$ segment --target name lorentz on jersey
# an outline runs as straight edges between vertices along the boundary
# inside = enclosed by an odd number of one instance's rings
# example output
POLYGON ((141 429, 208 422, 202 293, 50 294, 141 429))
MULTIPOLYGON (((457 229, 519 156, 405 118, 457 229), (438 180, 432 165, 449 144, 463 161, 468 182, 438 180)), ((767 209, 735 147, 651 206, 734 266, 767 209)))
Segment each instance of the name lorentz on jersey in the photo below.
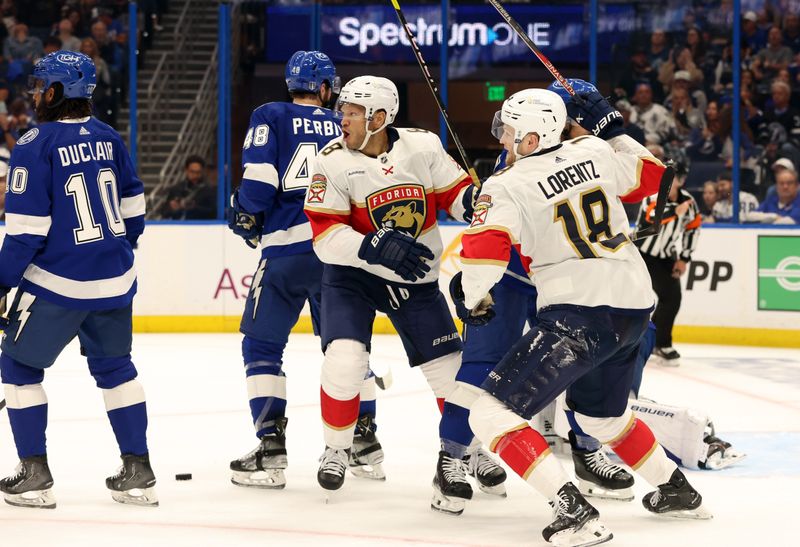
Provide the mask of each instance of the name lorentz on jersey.
POLYGON ((614 150, 608 143, 596 137, 584 136, 517 160, 513 166, 497 172, 484 183, 471 225, 462 239, 463 284, 469 308, 474 306, 503 275, 513 246, 517 249, 539 292, 538 308, 561 303, 588 306, 609 306, 628 309, 647 309, 653 305, 648 272, 642 259, 628 237, 628 221, 620 200, 639 200, 657 190, 664 167, 654 158, 643 158, 614 150))
POLYGON ((471 184, 471 179, 461 167, 446 153, 436 135, 422 129, 396 129, 388 126, 389 150, 376 158, 346 148, 341 138, 333 140, 316 158, 312 180, 306 199, 305 209, 312 226, 315 250, 323 262, 361 268, 373 274, 392 281, 405 282, 391 271, 381 265, 370 265, 358 258, 358 249, 365 234, 386 227, 404 232, 429 247, 436 257, 430 271, 421 283, 435 281, 438 277, 440 255, 443 247, 436 218, 437 210, 444 210, 459 219, 464 211, 462 200, 464 192, 471 184))

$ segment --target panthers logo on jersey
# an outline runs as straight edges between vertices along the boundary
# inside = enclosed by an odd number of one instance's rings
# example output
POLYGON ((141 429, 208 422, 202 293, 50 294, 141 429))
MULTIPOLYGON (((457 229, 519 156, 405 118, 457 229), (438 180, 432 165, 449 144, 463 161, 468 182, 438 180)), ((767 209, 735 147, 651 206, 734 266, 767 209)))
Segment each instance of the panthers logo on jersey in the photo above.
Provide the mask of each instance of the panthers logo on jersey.
POLYGON ((386 227, 401 231, 415 238, 420 235, 427 215, 427 204, 424 187, 417 184, 406 184, 394 186, 377 191, 367 197, 367 206, 373 225, 376 229, 386 227))

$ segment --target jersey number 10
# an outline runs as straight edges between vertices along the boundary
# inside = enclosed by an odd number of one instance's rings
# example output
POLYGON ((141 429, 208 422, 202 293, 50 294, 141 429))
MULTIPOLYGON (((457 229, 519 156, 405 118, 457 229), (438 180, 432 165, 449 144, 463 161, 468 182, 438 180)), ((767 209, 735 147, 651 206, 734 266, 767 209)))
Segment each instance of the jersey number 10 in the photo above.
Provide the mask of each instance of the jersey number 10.
POLYGON ((555 204, 555 213, 554 222, 560 221, 568 240, 575 251, 582 258, 597 258, 598 256, 591 244, 598 244, 607 250, 614 251, 629 240, 624 233, 613 234, 610 226, 609 211, 609 205, 605 194, 601 188, 596 188, 580 195, 580 199, 584 222, 589 230, 584 238, 584 232, 569 201, 565 200, 555 204), (599 217, 595 214, 599 205, 599 217))
MULTIPOLYGON (((95 217, 91 207, 84 173, 77 173, 70 176, 65 186, 66 193, 73 198, 79 226, 73 230, 76 245, 102 240, 104 236, 101 225, 95 221, 95 217)), ((120 210, 116 177, 113 170, 105 168, 99 171, 97 177, 98 188, 109 229, 114 236, 124 236, 126 232, 120 210)))

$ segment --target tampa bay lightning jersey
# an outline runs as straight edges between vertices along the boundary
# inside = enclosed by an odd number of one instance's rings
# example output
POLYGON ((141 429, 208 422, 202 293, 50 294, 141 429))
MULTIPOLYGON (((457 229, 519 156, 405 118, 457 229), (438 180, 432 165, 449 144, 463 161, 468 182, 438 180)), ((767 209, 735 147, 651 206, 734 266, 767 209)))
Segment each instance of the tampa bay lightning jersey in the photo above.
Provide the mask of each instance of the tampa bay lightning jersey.
POLYGON ((341 134, 339 123, 331 110, 312 105, 275 102, 262 105, 253 112, 243 146, 243 177, 238 196, 240 205, 247 211, 254 214, 263 212, 265 218, 261 241, 262 257, 267 258, 308 252, 312 252, 312 230, 303 209, 306 192, 312 178, 311 165, 316 154, 331 140, 341 134))
POLYGON ((145 200, 142 181, 137 177, 122 139, 114 129, 96 119, 87 117, 46 123, 28 131, 16 144, 11 155, 6 198, 6 234, 0 254, 0 285, 19 289, 67 308, 97 310, 118 308, 130 303, 137 288, 132 245, 144 229, 145 200))

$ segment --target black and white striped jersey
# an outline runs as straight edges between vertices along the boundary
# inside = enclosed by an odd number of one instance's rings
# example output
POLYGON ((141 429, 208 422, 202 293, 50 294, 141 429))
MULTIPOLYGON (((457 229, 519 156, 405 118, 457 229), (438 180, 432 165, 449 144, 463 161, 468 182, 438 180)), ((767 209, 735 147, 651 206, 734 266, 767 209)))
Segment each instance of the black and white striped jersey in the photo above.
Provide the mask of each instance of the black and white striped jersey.
MULTIPOLYGON (((658 258, 690 261, 692 252, 696 249, 701 223, 701 218, 698 207, 694 199, 687 191, 680 188, 677 201, 668 200, 662 220, 661 231, 657 235, 648 237, 635 243, 642 253, 658 258), (689 203, 688 209, 682 214, 677 213, 679 206, 685 202, 689 203), (679 252, 677 245, 681 243, 679 252)), ((657 195, 653 195, 645 199, 642 203, 637 228, 639 229, 652 224, 657 195)))

